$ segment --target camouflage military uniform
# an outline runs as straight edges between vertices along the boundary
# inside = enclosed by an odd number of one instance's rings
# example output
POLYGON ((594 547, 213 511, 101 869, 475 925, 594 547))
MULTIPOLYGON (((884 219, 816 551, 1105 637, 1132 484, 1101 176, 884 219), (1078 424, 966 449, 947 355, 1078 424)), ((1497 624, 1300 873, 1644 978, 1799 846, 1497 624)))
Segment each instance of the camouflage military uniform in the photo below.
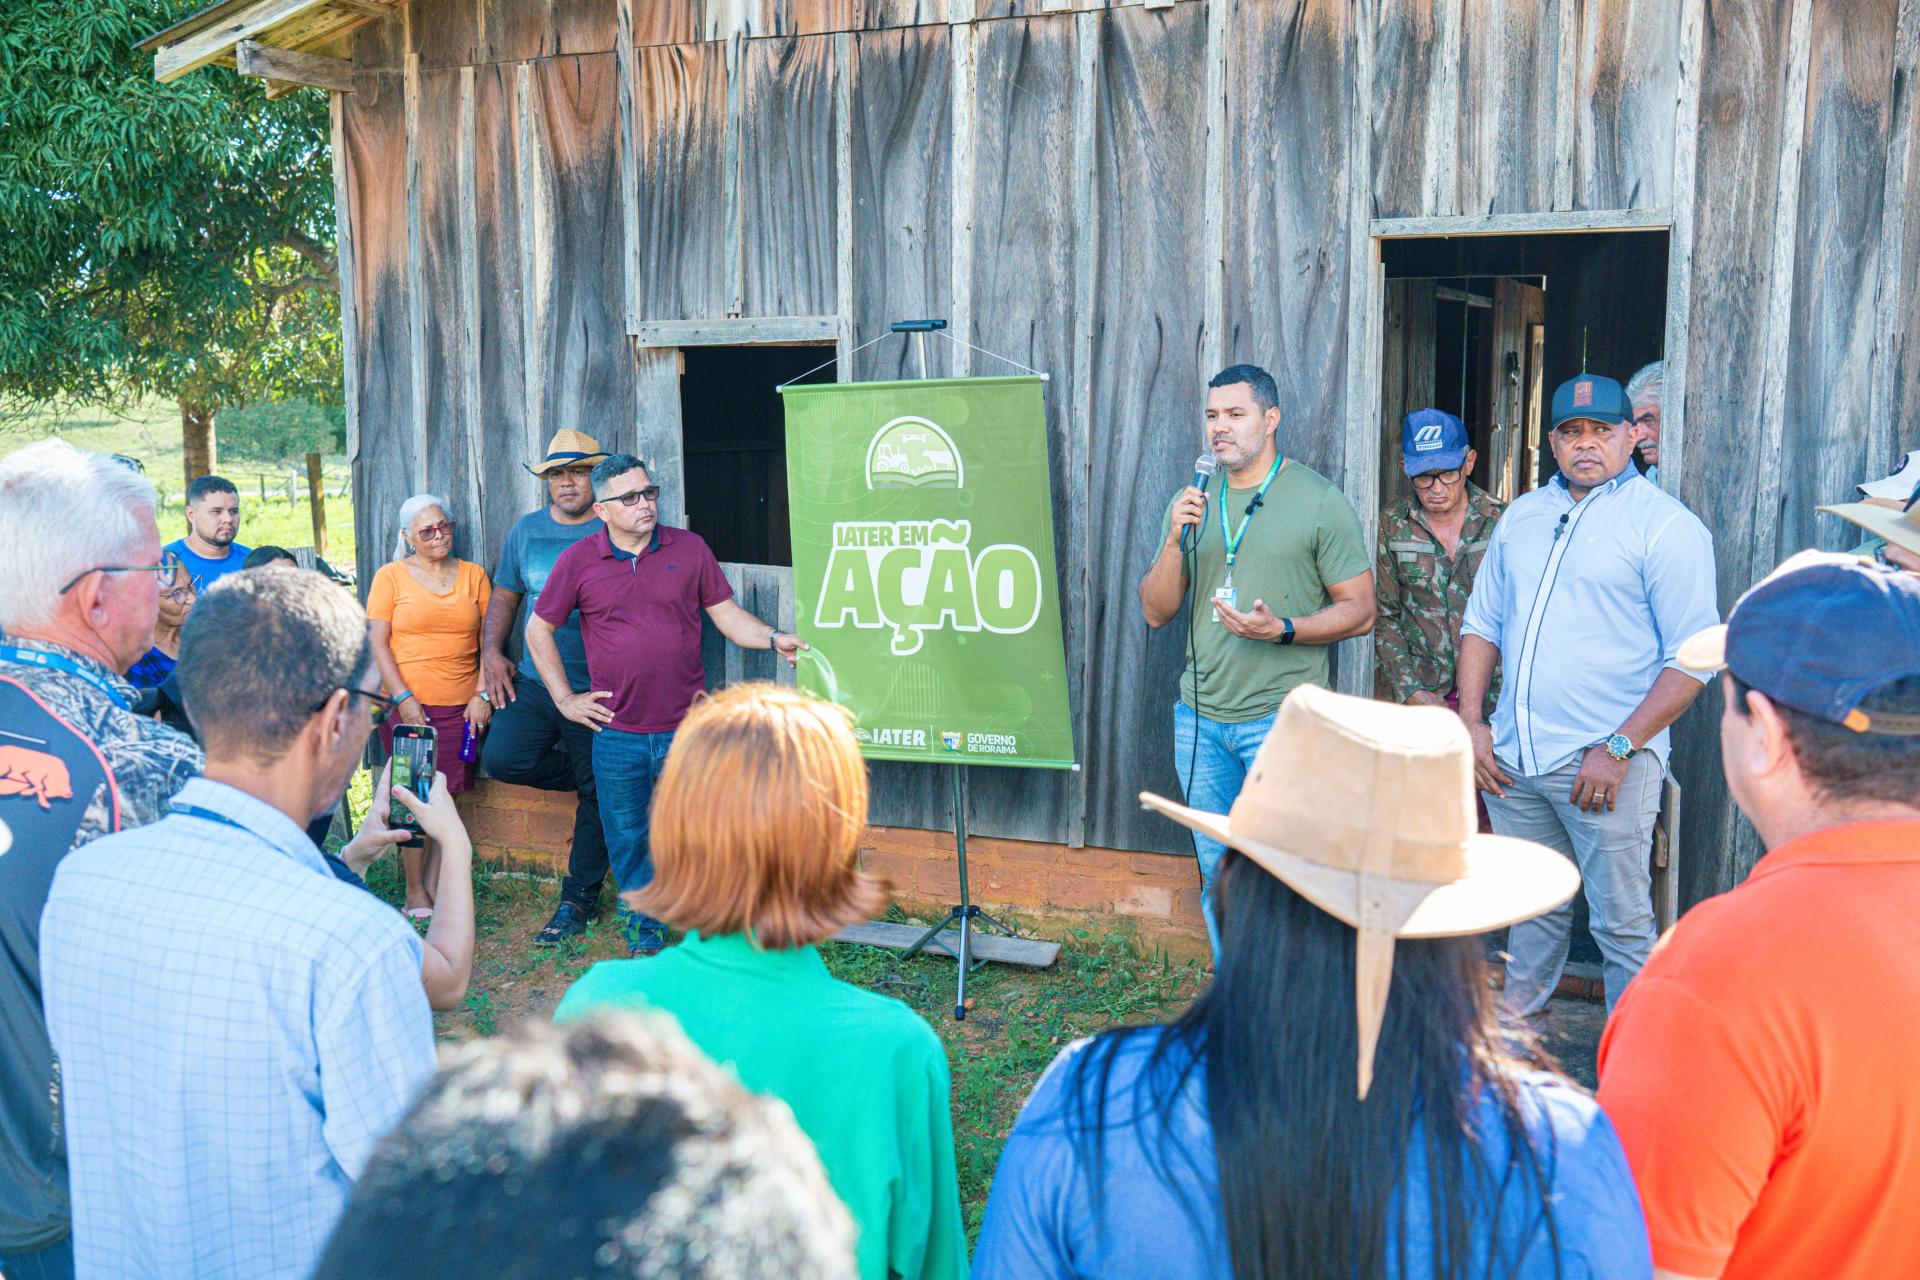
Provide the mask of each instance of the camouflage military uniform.
MULTIPOLYGON (((1375 580, 1377 600, 1376 644, 1377 694, 1402 703, 1420 690, 1445 698, 1455 684, 1458 647, 1463 615, 1501 507, 1487 493, 1468 482, 1468 508, 1455 558, 1450 560, 1428 525, 1426 513, 1415 497, 1403 498, 1386 511, 1381 524, 1375 580)), ((1489 689, 1487 708, 1497 699, 1499 677, 1497 669, 1489 689)))

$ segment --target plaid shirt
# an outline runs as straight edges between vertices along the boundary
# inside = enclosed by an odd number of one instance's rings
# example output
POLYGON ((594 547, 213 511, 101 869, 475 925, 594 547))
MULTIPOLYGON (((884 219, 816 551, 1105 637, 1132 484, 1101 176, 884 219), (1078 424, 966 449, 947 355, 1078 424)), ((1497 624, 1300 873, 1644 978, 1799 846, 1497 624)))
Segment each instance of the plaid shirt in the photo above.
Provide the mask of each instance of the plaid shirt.
MULTIPOLYGON (((1374 633, 1377 670, 1382 693, 1403 704, 1418 690, 1445 697, 1454 686, 1462 622, 1473 583, 1503 508, 1469 480, 1467 484, 1467 512, 1454 558, 1447 557, 1419 502, 1413 496, 1399 500, 1385 514, 1380 527, 1376 575, 1377 619, 1374 633)), ((1496 670, 1488 692, 1488 709, 1497 701, 1500 673, 1496 670)))
POLYGON ((309 1274, 376 1141, 395 1124, 436 1065, 432 1022, 420 980, 422 945, 397 912, 368 893, 334 879, 301 827, 277 810, 235 788, 201 778, 179 793, 173 815, 149 827, 102 838, 68 855, 56 875, 42 922, 41 953, 47 1025, 62 1064, 77 1270, 82 1276, 302 1278, 309 1274))

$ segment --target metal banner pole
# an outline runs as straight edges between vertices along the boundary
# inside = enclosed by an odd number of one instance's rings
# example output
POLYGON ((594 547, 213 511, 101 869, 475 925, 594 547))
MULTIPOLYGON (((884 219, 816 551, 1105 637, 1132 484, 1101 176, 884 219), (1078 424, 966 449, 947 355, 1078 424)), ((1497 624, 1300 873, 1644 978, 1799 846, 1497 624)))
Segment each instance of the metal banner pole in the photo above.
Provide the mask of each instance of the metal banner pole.
MULTIPOLYGON (((938 941, 940 933, 951 925, 958 926, 957 979, 954 1016, 958 1021, 966 1017, 966 983, 972 960, 971 932, 976 920, 1009 936, 1016 936, 1015 931, 971 904, 967 862, 968 767, 961 763, 953 767, 953 817, 960 903, 950 909, 946 918, 936 923, 902 953, 904 958, 914 956, 931 943, 947 947, 938 941)), ((920 380, 927 379, 926 333, 946 329, 947 322, 943 319, 894 322, 890 327, 892 332, 915 334, 920 380)))

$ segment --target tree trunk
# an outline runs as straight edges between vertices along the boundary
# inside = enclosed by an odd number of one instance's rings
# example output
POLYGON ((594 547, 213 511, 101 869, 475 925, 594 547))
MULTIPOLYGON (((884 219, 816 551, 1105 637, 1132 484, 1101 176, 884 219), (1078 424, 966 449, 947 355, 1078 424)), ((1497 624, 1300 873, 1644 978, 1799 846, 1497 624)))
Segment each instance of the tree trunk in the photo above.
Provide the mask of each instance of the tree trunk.
POLYGON ((215 412, 213 407, 182 400, 180 404, 182 426, 185 482, 190 485, 194 479, 214 473, 217 465, 216 441, 214 424, 215 412))

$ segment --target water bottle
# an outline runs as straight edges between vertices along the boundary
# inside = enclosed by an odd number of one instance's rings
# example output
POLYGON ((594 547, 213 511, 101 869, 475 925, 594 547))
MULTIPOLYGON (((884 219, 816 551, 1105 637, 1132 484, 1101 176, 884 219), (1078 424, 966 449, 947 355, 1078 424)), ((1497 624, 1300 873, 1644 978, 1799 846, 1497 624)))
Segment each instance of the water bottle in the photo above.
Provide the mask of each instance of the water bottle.
POLYGON ((478 738, 473 723, 469 720, 464 723, 463 735, 459 753, 459 758, 464 762, 473 763, 478 757, 478 738))

